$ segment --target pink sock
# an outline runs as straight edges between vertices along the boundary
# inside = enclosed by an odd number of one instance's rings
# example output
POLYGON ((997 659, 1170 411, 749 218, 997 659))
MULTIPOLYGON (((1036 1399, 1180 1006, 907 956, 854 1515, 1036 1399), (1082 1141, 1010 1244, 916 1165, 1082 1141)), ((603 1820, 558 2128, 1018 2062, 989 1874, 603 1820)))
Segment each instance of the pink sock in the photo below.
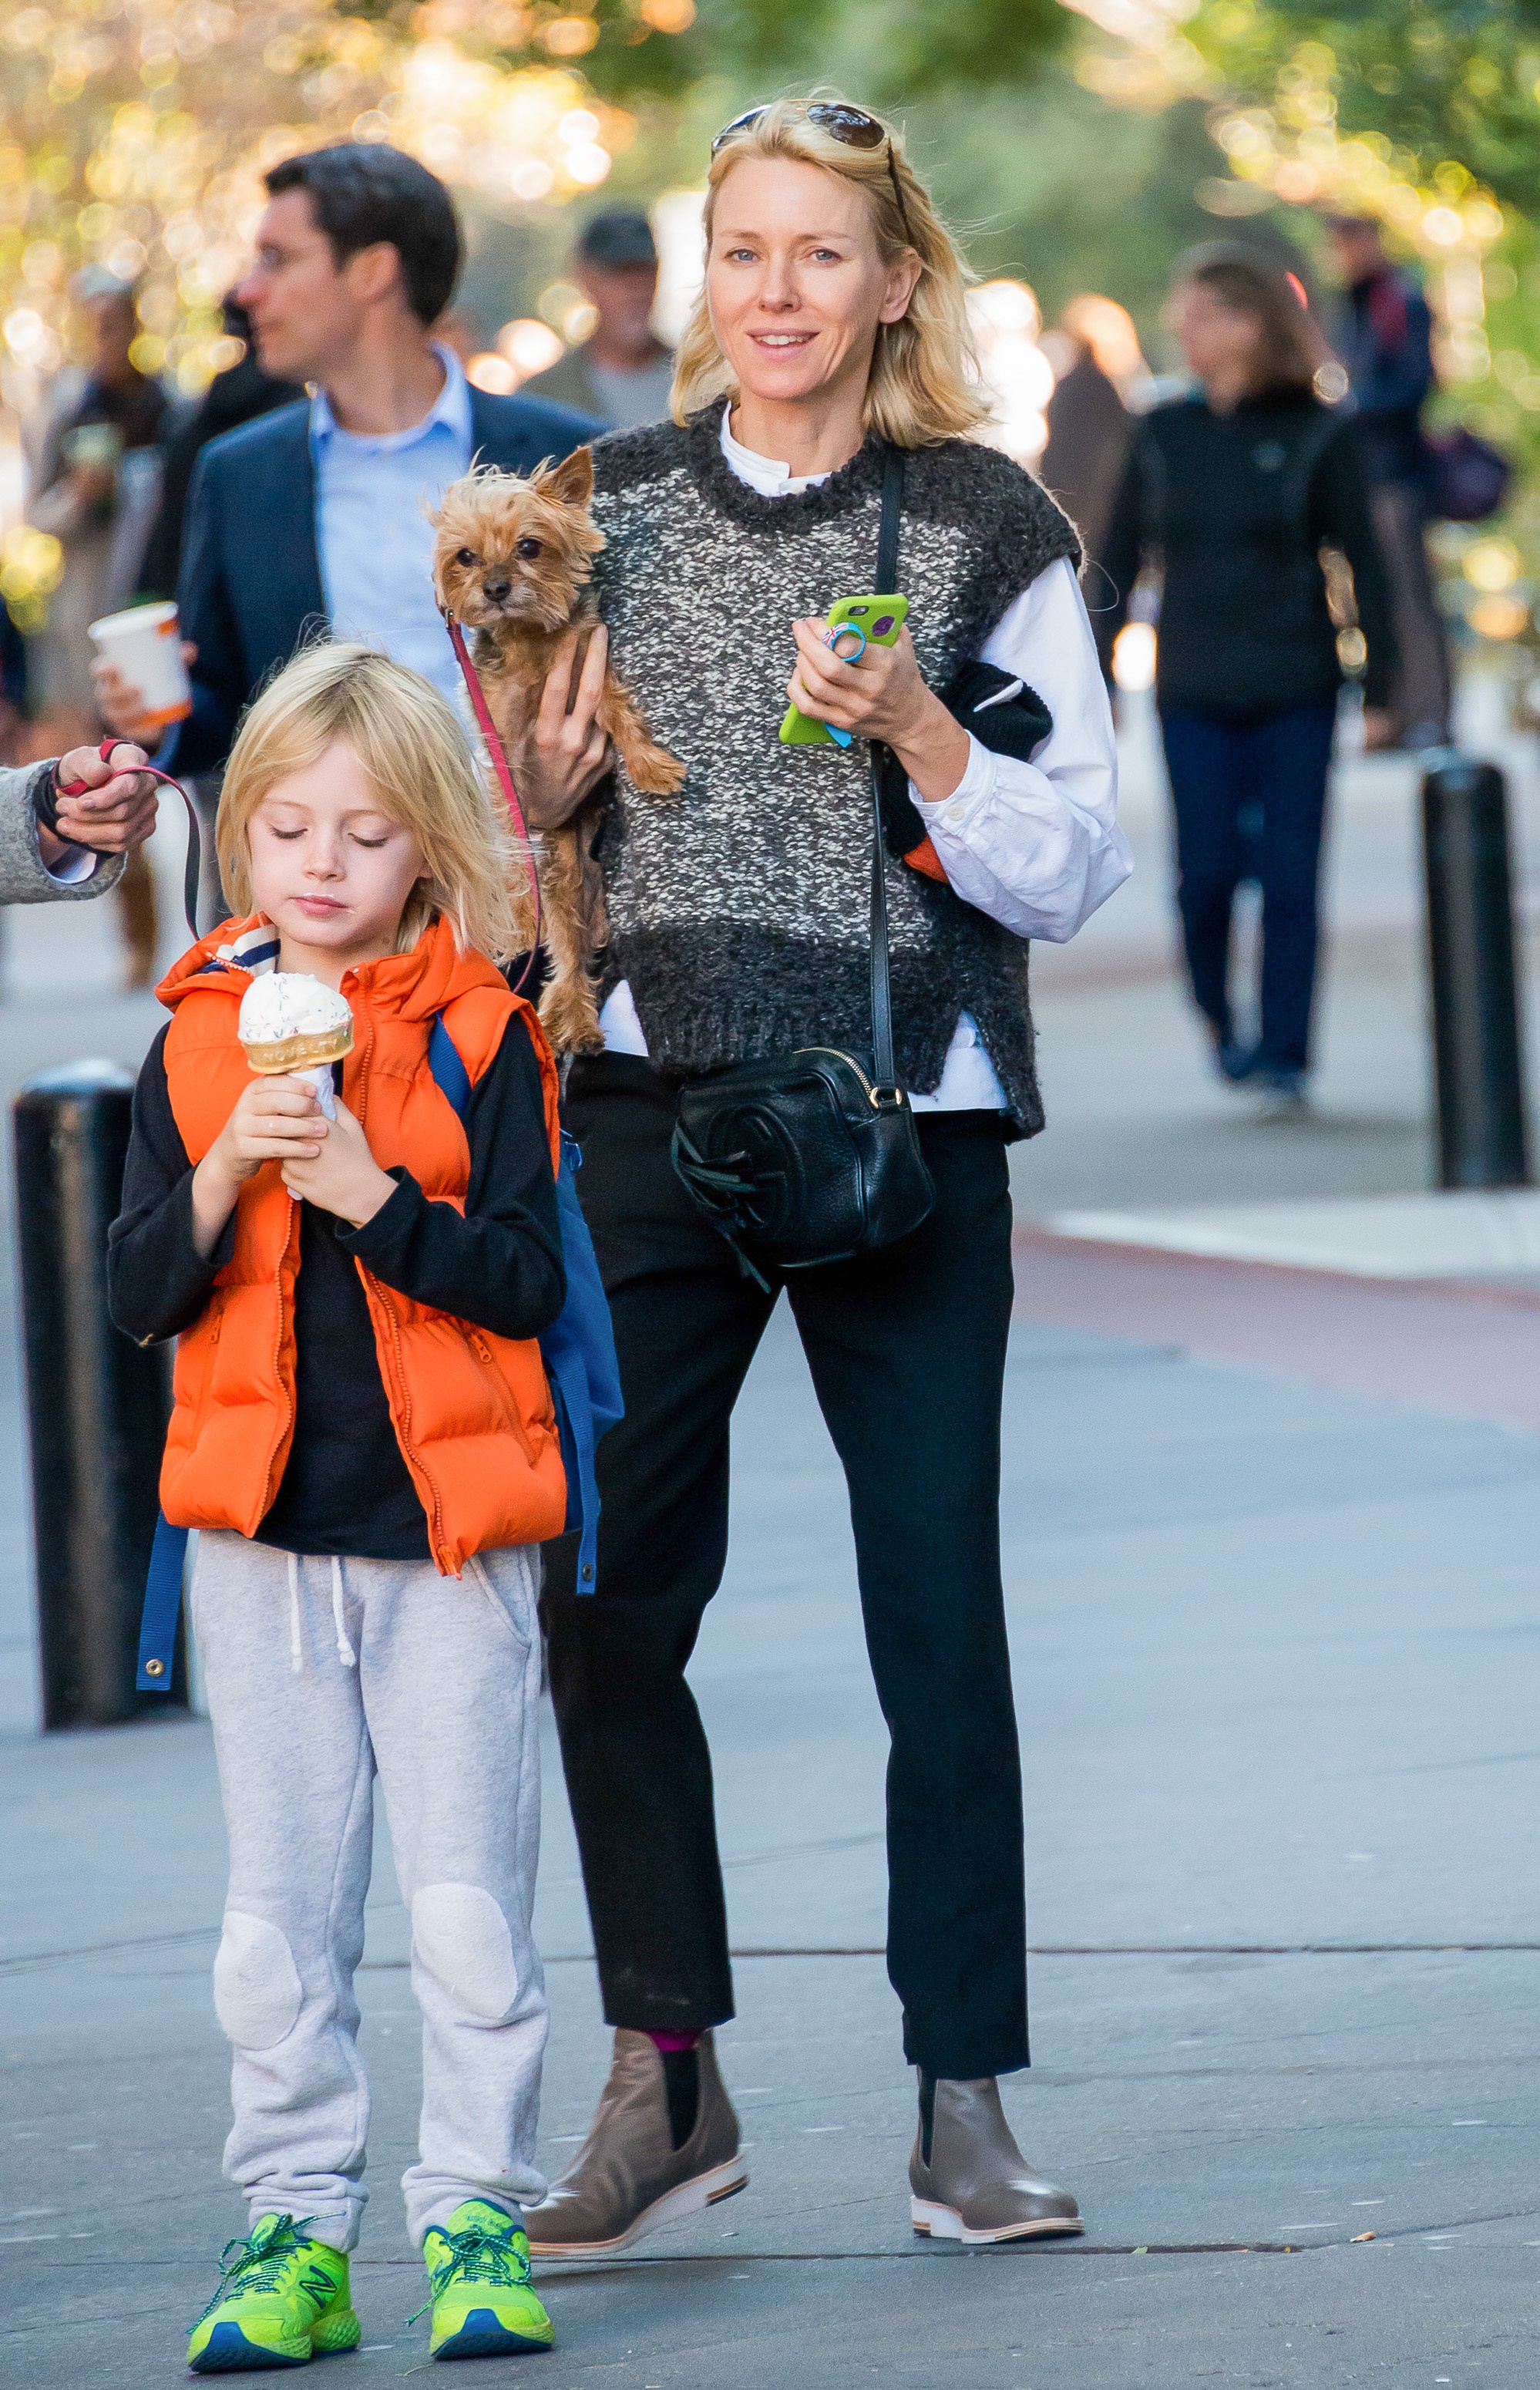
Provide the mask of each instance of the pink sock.
POLYGON ((700 2037, 699 2030, 679 2031, 653 2031, 648 2028, 648 2035, 661 2055, 693 2050, 697 2046, 700 2037))

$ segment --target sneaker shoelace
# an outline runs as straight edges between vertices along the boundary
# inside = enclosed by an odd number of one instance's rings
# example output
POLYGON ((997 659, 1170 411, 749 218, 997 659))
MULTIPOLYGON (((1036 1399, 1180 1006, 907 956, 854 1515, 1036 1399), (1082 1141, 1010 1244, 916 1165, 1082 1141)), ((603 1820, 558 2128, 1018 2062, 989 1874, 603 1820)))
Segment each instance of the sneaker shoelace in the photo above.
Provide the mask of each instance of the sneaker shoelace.
POLYGON ((452 2233, 440 2227, 434 2229, 438 2238, 447 2244, 447 2252, 428 2266, 432 2297, 408 2319, 408 2326, 415 2323, 456 2278, 466 2282, 484 2281, 501 2287, 526 2287, 532 2280, 529 2259, 514 2245, 515 2226, 510 2221, 498 2229, 474 2225, 452 2233))
MULTIPOLYGON (((230 2296, 276 2291, 292 2260, 302 2255, 309 2243, 303 2233, 312 2217, 297 2219, 286 2214, 268 2226, 261 2226, 245 2239, 237 2238, 226 2243, 220 2259, 221 2282, 198 2320, 201 2321, 230 2296)), ((328 2282, 325 2294, 308 2281, 299 2285, 316 2300, 318 2311, 334 2286, 328 2282)))

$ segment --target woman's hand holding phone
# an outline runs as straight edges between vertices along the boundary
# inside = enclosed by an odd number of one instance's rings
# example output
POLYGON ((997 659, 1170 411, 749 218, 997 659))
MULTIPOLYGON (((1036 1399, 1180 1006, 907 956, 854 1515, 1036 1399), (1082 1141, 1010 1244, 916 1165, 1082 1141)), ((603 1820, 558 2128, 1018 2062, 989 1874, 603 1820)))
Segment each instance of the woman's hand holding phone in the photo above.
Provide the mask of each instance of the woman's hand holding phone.
POLYGON ((906 625, 891 646, 870 642, 857 662, 845 663, 826 645, 829 625, 824 618, 801 618, 791 625, 799 657, 786 687, 791 703, 802 713, 893 749, 921 796, 933 803, 951 794, 963 778, 969 757, 969 736, 923 681, 906 625))

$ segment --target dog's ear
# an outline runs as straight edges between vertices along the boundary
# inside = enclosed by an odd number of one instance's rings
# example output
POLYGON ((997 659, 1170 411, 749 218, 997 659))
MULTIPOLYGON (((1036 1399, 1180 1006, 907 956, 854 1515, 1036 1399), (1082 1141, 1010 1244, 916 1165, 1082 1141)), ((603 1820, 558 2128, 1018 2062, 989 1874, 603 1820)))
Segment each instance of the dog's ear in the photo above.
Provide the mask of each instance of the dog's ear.
POLYGON ((591 499, 594 486, 594 471, 591 447, 584 445, 574 451, 557 466, 543 468, 537 478, 542 494, 559 503, 585 508, 591 499))

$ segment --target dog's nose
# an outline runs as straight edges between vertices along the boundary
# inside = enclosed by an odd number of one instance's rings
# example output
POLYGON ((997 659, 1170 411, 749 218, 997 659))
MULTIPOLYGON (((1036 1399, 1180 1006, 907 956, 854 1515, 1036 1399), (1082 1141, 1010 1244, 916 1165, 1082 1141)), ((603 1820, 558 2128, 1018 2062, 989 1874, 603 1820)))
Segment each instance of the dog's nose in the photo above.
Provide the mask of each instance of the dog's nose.
POLYGON ((493 602, 501 603, 508 595, 511 588, 511 580, 507 577, 495 579, 488 579, 483 582, 483 593, 493 602))

